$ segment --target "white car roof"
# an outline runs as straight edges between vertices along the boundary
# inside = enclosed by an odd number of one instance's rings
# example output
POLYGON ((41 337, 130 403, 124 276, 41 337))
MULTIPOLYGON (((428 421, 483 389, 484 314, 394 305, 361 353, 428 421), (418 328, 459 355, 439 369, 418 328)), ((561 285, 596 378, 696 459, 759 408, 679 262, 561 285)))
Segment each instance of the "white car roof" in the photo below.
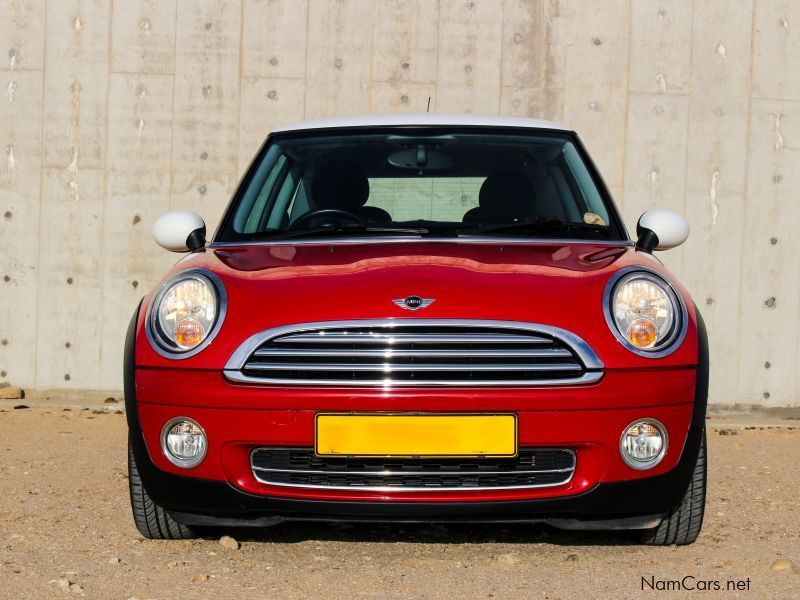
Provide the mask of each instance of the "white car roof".
POLYGON ((317 129, 358 127, 402 126, 472 126, 505 127, 558 130, 569 131, 569 127, 553 122, 530 118, 468 114, 410 113, 400 113, 398 114, 381 114, 339 117, 309 120, 277 128, 273 132, 284 132, 317 129))

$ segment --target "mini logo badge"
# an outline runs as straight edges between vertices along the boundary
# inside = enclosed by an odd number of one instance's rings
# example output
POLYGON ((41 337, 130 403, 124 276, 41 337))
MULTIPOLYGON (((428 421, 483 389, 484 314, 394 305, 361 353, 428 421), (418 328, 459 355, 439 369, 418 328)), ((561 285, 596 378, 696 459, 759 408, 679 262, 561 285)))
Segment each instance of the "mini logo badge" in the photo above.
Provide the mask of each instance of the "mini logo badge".
POLYGON ((418 310, 430 306, 436 299, 427 299, 416 296, 409 296, 405 298, 393 299, 393 302, 398 306, 404 309, 411 310, 418 310))

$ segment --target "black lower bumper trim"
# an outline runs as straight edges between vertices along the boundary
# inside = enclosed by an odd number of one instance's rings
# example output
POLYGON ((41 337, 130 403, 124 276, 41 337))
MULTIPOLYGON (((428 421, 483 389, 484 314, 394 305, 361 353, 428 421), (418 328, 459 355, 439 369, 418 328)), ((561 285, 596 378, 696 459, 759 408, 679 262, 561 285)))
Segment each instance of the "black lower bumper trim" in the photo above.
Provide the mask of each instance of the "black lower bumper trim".
MULTIPOLYGON (((594 530, 598 531, 647 529, 657 527, 664 515, 660 514, 606 519, 529 518, 518 518, 499 516, 492 518, 471 516, 467 517, 452 517, 441 511, 429 516, 421 517, 392 516, 391 518, 365 515, 347 517, 348 522, 375 523, 427 523, 464 524, 485 523, 508 524, 514 523, 543 524, 567 530, 594 530)), ((299 514, 249 518, 241 518, 221 517, 181 512, 170 512, 174 519, 186 525, 204 527, 253 527, 262 528, 271 527, 286 522, 341 522, 343 518, 329 515, 299 514)))

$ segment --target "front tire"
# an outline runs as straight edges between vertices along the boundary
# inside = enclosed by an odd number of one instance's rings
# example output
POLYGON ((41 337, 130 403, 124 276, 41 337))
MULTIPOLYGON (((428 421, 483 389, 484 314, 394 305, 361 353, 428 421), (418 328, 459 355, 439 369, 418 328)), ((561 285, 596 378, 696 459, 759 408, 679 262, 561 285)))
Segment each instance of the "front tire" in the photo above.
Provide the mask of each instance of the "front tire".
POLYGON ((695 542, 702 528, 705 506, 707 478, 706 447, 706 433, 704 429, 697 459, 689 486, 679 506, 672 512, 664 517, 660 525, 653 529, 645 531, 643 535, 643 543, 656 546, 681 545, 687 545, 695 542))
POLYGON ((190 539, 198 536, 192 528, 174 520, 166 510, 153 502, 143 485, 140 477, 129 439, 128 448, 128 479, 132 511, 135 525, 142 536, 149 539, 190 539))

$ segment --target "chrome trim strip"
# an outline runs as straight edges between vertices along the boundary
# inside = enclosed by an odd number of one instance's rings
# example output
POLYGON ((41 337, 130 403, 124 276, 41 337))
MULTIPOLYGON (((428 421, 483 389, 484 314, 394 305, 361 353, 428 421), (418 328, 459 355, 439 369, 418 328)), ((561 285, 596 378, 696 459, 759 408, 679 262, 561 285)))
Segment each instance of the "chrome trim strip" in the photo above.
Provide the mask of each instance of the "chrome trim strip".
POLYGON ((331 237, 324 238, 225 242, 212 242, 206 245, 210 249, 243 246, 304 245, 333 245, 375 243, 412 243, 416 242, 429 243, 443 243, 505 245, 521 244, 552 245, 578 244, 583 245, 600 245, 614 247, 634 247, 636 242, 628 240, 595 240, 552 238, 553 239, 535 238, 475 236, 465 236, 450 238, 441 238, 392 236, 380 237, 375 236, 351 237, 331 237))
MULTIPOLYGON (((255 448, 250 455, 250 461, 251 469, 256 480, 265 485, 281 487, 360 491, 393 492, 450 491, 462 491, 466 492, 505 489, 526 489, 562 486, 572 482, 577 466, 576 456, 574 450, 567 448, 523 448, 527 450, 557 450, 569 452, 572 456, 573 462, 573 467, 565 472, 571 471, 569 476, 566 480, 556 483, 507 486, 441 487, 408 487, 386 486, 333 486, 306 484, 277 483, 260 479, 253 464, 253 456, 256 452, 266 448, 255 448)), ((455 472, 447 472, 447 475, 455 475, 455 472)), ((325 470, 324 474, 333 474, 325 470)))
POLYGON ((632 266, 618 270, 608 281, 604 289, 602 301, 605 320, 612 334, 625 348, 637 355, 647 358, 655 359, 665 357, 675 352, 682 344, 686 336, 688 327, 688 312, 682 295, 676 287, 662 275, 646 267, 632 266), (647 276, 655 278, 659 282, 664 284, 674 297, 678 304, 677 316, 680 320, 679 329, 664 349, 651 351, 639 349, 631 344, 620 332, 613 317, 611 304, 612 296, 618 282, 624 277, 634 273, 641 273, 647 276))
POLYGON ((305 357, 348 357, 367 358, 371 357, 384 358, 423 357, 427 356, 434 357, 515 358, 539 358, 572 357, 571 352, 565 348, 560 348, 533 350, 498 350, 494 349, 478 350, 410 350, 377 349, 361 350, 339 349, 322 350, 304 349, 291 349, 269 348, 256 350, 253 356, 258 357, 290 356, 305 357))
POLYGON ((341 321, 327 321, 279 326, 256 333, 245 340, 231 356, 224 368, 226 372, 240 370, 254 351, 265 342, 274 338, 291 333, 299 333, 321 329, 343 329, 355 327, 395 327, 412 326, 443 327, 447 326, 458 327, 477 327, 528 331, 544 333, 555 338, 572 348, 587 370, 598 370, 603 368, 603 363, 589 345, 581 338, 573 333, 557 327, 535 323, 495 320, 444 319, 390 318, 388 319, 368 319, 341 321))
POLYGON ((161 356, 169 359, 178 360, 186 359, 199 353, 211 343, 218 333, 224 321, 228 307, 228 300, 225 286, 216 274, 204 268, 193 268, 178 273, 163 283, 148 305, 145 318, 145 330, 146 336, 153 350, 161 356), (197 346, 191 350, 180 352, 167 350, 158 343, 157 336, 153 328, 152 321, 155 317, 154 310, 158 305, 169 287, 176 282, 199 275, 209 280, 212 286, 216 291, 219 306, 215 323, 206 338, 197 346))
POLYGON ((486 387, 554 387, 584 385, 595 383, 603 378, 603 371, 588 371, 579 377, 568 379, 512 380, 456 380, 418 381, 410 380, 406 381, 380 380, 369 381, 361 380, 342 380, 274 378, 265 379, 246 376, 239 371, 231 370, 226 370, 222 372, 230 382, 276 386, 312 387, 319 386, 346 388, 359 387, 389 388, 394 387, 459 387, 463 388, 486 387))
POLYGON ((332 471, 316 470, 282 469, 252 466, 253 470, 265 472, 295 473, 306 474, 341 475, 380 476, 399 476, 403 477, 408 476, 434 476, 473 475, 519 475, 569 472, 574 471, 575 467, 561 469, 533 470, 497 471, 395 471, 388 470, 380 471, 332 471))
POLYGON ((485 364, 439 364, 429 363, 425 364, 333 363, 255 363, 251 362, 246 365, 247 369, 259 371, 300 371, 323 372, 328 371, 339 372, 344 371, 383 372, 387 373, 398 372, 409 372, 413 371, 430 372, 508 371, 569 371, 582 370, 582 366, 578 364, 559 363, 545 364, 485 364))
POLYGON ((292 343, 349 344, 370 344, 385 341, 391 343, 398 342, 424 344, 447 343, 492 343, 553 344, 550 339, 533 336, 514 334, 469 334, 465 335, 449 334, 416 334, 400 333, 388 335, 380 333, 367 335, 355 333, 327 331, 323 334, 290 334, 276 338, 270 341, 277 344, 292 343))
POLYGON ((570 477, 561 482, 556 483, 503 486, 437 487, 408 487, 386 486, 335 486, 296 484, 269 482, 263 480, 254 474, 255 478, 261 483, 270 486, 314 489, 337 490, 360 491, 391 492, 417 492, 460 491, 464 492, 498 490, 544 488, 562 486, 568 484, 574 476, 573 472, 570 477))

